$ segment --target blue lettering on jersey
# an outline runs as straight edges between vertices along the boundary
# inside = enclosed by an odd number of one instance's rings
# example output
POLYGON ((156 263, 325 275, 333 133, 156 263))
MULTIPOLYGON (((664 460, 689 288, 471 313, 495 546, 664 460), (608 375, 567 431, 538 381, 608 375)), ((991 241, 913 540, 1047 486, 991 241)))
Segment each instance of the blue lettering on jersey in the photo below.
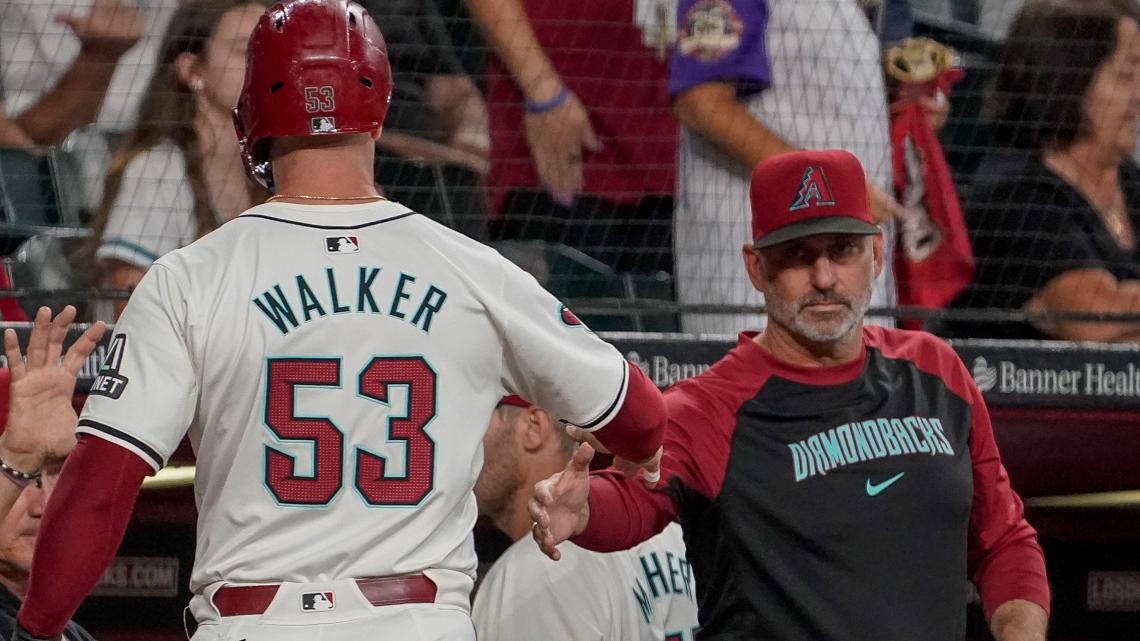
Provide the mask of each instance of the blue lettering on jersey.
POLYGON ((643 575, 636 578, 634 583, 633 594, 645 622, 650 623, 653 612, 653 604, 655 600, 675 595, 682 595, 691 600, 695 599, 693 591, 693 577, 691 567, 685 556, 667 551, 662 556, 655 552, 639 555, 643 575))
POLYGON ((296 275, 292 287, 285 289, 278 283, 274 283, 251 301, 266 319, 283 335, 304 324, 330 315, 349 313, 383 314, 409 323, 425 333, 429 333, 434 319, 443 309, 448 293, 432 283, 421 287, 413 274, 400 273, 389 286, 392 292, 391 303, 383 312, 377 302, 375 289, 383 268, 374 266, 358 266, 355 280, 357 285, 355 308, 351 306, 352 296, 343 296, 338 284, 352 279, 337 280, 337 268, 324 267, 324 278, 303 274, 296 275), (328 287, 321 287, 323 279, 328 287))
POLYGON ((954 451, 946 435, 940 419, 914 416, 901 418, 881 418, 847 423, 788 445, 791 455, 794 478, 797 483, 815 476, 823 476, 837 468, 865 461, 905 455, 921 454, 954 456, 954 451))

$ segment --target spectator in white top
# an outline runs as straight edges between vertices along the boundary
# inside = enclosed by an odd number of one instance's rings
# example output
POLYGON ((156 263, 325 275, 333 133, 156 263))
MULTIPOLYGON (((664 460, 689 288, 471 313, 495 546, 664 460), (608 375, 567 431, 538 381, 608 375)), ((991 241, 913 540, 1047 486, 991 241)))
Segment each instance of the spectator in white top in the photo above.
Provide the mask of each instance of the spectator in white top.
MULTIPOLYGON (((190 243, 266 197, 247 180, 240 156, 231 115, 241 91, 248 37, 269 2, 224 0, 197 0, 184 4, 173 17, 161 49, 159 68, 141 100, 138 123, 115 152, 106 179, 104 194, 93 223, 96 266, 103 284, 117 289, 133 289, 153 262, 164 254, 190 243)), ((120 313, 125 302, 116 305, 115 316, 120 313)))

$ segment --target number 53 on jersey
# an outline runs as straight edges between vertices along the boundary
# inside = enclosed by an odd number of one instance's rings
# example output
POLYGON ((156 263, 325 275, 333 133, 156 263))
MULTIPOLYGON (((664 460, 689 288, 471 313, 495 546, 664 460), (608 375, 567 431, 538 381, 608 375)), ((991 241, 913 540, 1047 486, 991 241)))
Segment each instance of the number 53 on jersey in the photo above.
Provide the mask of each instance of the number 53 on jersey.
MULTIPOLYGON (((264 452, 264 484, 278 504, 289 506, 326 506, 338 497, 344 483, 346 465, 351 465, 354 488, 360 499, 370 506, 416 506, 432 491, 435 463, 435 441, 424 431, 436 415, 437 374, 422 355, 374 356, 350 383, 351 391, 342 382, 342 359, 338 357, 273 357, 267 359, 266 373, 264 425, 279 442, 310 442, 313 450, 312 475, 297 476, 295 457, 267 443, 264 452), (402 413, 394 407, 386 422, 388 442, 404 442, 406 454, 406 464, 403 476, 387 476, 387 458, 369 450, 366 443, 346 443, 345 432, 327 416, 297 416, 295 405, 296 387, 328 388, 327 394, 338 395, 337 403, 378 403, 389 408, 392 387, 406 387, 406 404, 402 413)), ((376 439, 385 439, 383 422, 375 428, 376 439)), ((350 433, 368 434, 369 430, 358 430, 350 433)))

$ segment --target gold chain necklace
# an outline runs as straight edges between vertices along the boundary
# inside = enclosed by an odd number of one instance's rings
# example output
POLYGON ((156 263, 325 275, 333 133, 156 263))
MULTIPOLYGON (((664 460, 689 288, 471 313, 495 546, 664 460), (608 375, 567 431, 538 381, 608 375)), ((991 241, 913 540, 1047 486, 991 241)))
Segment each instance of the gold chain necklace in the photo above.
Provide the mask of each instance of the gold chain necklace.
POLYGON ((1060 153, 1051 158, 1047 157, 1044 163, 1081 195, 1096 214, 1116 244, 1123 249, 1131 249, 1136 243, 1127 210, 1127 203, 1124 198, 1122 186, 1111 198, 1107 199, 1083 187, 1078 179, 1079 172, 1064 160, 1074 161, 1070 158, 1062 159, 1060 153), (1111 199, 1110 204, 1104 202, 1111 199))
POLYGON ((279 194, 269 197, 265 202, 267 203, 276 201, 280 199, 291 199, 321 201, 337 201, 360 200, 387 200, 387 198, 381 195, 365 195, 348 197, 332 196, 296 195, 279 194))

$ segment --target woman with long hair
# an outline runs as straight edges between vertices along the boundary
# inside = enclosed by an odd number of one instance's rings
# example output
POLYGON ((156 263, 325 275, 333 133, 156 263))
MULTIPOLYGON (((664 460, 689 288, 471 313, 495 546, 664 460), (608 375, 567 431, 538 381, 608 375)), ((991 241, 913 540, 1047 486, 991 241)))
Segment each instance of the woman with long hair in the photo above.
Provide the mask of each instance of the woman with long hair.
POLYGON ((966 217, 977 262, 975 281, 956 304, 961 307, 1006 309, 1026 312, 1027 323, 971 323, 953 333, 1005 338, 1040 338, 1124 342, 1140 342, 1140 322, 1091 322, 1068 311, 1086 315, 1140 315, 1140 170, 1130 158, 1140 130, 1140 7, 1132 0, 1030 0, 1015 18, 990 100, 996 147, 983 161, 967 200, 966 217))
MULTIPOLYGON (((242 87, 248 37, 269 3, 255 0, 195 0, 183 3, 170 22, 161 48, 159 66, 141 101, 137 126, 125 136, 112 157, 102 199, 93 222, 93 254, 98 283, 117 289, 131 289, 139 282, 149 266, 163 254, 191 243, 267 196, 246 178, 231 117, 242 87)), ((124 300, 116 304, 115 317, 125 305, 124 300)))

